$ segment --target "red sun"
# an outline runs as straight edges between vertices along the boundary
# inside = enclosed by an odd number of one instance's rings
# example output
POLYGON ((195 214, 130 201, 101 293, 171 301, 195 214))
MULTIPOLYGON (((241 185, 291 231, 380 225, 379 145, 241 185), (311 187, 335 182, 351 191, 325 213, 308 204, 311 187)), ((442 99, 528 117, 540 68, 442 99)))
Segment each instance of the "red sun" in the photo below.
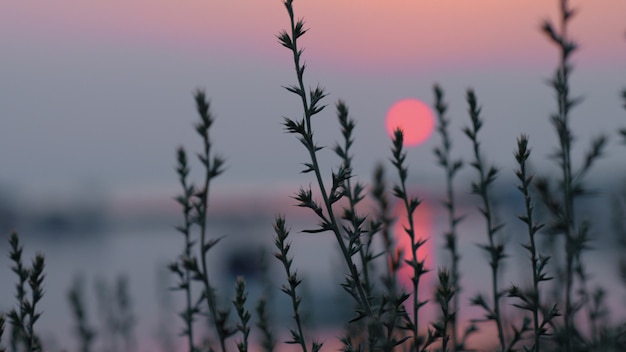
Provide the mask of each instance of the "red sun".
POLYGON ((398 128, 402 129, 404 136, 404 146, 416 146, 426 141, 433 132, 435 125, 434 117, 428 105, 416 99, 404 99, 393 104, 387 113, 385 118, 386 128, 389 136, 393 137, 395 130, 398 128))

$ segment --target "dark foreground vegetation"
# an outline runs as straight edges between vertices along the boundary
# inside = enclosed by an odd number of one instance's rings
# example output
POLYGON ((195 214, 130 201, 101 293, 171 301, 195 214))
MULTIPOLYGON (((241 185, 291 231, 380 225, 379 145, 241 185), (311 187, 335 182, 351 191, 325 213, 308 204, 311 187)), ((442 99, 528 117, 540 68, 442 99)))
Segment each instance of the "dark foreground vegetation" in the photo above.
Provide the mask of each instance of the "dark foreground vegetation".
MULTIPOLYGON (((290 25, 276 37, 292 57, 296 75, 295 84, 284 87, 301 102, 301 116, 284 118, 284 127, 304 148, 303 174, 312 177, 312 183, 294 193, 296 205, 309 209, 318 219, 318 225, 302 230, 313 235, 324 232, 333 234, 344 264, 345 281, 338 287, 352 302, 353 316, 335 326, 343 351, 359 351, 626 351, 626 303, 618 307, 607 307, 605 288, 592 289, 585 255, 597 225, 576 211, 591 193, 584 180, 615 138, 626 144, 626 127, 592 139, 582 161, 574 159, 575 135, 571 115, 580 99, 571 94, 572 57, 578 46, 570 39, 568 28, 576 13, 565 0, 560 0, 560 17, 556 23, 546 21, 540 29, 557 50, 559 61, 550 81, 556 105, 549 119, 556 137, 552 159, 560 173, 555 178, 540 170, 530 171, 529 164, 533 156, 530 136, 520 135, 514 153, 519 201, 525 208, 518 218, 526 232, 522 245, 528 257, 527 285, 509 285, 502 282, 503 266, 518 243, 506 243, 494 204, 493 184, 501 171, 487 162, 486 152, 481 145, 483 120, 478 92, 467 89, 466 101, 469 118, 463 131, 473 147, 472 160, 456 159, 443 87, 434 86, 433 109, 436 113, 441 144, 433 152, 445 178, 443 206, 447 215, 448 230, 443 234, 448 261, 438 267, 427 267, 417 250, 429 240, 417 233, 412 216, 422 202, 407 183, 410 170, 401 129, 395 132, 391 145, 391 183, 382 164, 376 169, 370 185, 354 177, 352 165, 356 123, 344 102, 338 101, 334 107, 343 138, 332 149, 339 163, 331 173, 321 169, 318 160, 322 148, 317 144, 313 127, 315 115, 325 112, 326 91, 319 87, 307 89, 303 51, 299 41, 306 33, 304 22, 296 17, 292 0, 284 0, 290 25), (484 221, 484 241, 479 244, 486 255, 488 271, 461 273, 463 257, 458 248, 458 233, 462 231, 464 218, 458 211, 457 188, 469 186, 475 196, 476 206, 484 221), (457 313, 469 304, 459 299, 462 275, 488 275, 490 284, 486 294, 473 294, 469 303, 482 309, 483 314, 462 322, 457 313), (404 233, 410 240, 410 248, 399 249, 393 235, 392 196, 402 203, 407 215, 404 233), (426 304, 436 304, 439 313, 436 321, 424 321, 419 312, 426 304), (455 177, 465 166, 476 171, 470 185, 460 184, 455 177), (422 292, 424 275, 434 275, 439 279, 435 292, 422 292), (412 273, 409 287, 400 284, 398 274, 401 267, 409 267, 412 273), (369 196, 377 211, 367 213, 361 205, 369 196), (486 334, 491 343, 472 343, 472 336, 486 334)), ((304 324, 301 279, 290 252, 290 229, 286 215, 275 217, 275 256, 285 273, 281 290, 288 298, 293 316, 277 325, 267 295, 250 303, 244 277, 234 282, 236 295, 228 305, 217 294, 226 291, 215 286, 207 259, 219 246, 220 239, 208 234, 207 216, 211 182, 224 171, 224 159, 215 156, 210 133, 214 118, 204 91, 197 91, 194 98, 200 119, 195 127, 203 146, 197 157, 204 176, 197 184, 190 179, 191 161, 182 146, 177 152, 176 170, 182 190, 177 199, 183 214, 178 230, 182 239, 180 255, 168 265, 184 304, 179 314, 185 351, 272 351, 290 346, 304 352, 324 351, 325 347, 304 324), (285 342, 281 340, 286 325, 289 331, 285 342)), ((45 351, 35 325, 41 313, 46 261, 40 253, 29 263, 23 259, 18 234, 10 235, 10 258, 17 281, 13 309, 0 315, 0 351, 45 351)), ((109 351, 134 351, 132 336, 134 318, 130 313, 126 283, 123 279, 113 288, 108 331, 96 331, 85 319, 84 295, 80 283, 70 289, 69 299, 81 351, 93 351, 95 338, 106 339, 109 351)), ((626 252, 626 196, 615 196, 612 227, 616 244, 626 252)), ((626 254, 614 264, 617 274, 611 284, 626 286, 626 254)), ((626 110, 626 89, 620 95, 626 110)))

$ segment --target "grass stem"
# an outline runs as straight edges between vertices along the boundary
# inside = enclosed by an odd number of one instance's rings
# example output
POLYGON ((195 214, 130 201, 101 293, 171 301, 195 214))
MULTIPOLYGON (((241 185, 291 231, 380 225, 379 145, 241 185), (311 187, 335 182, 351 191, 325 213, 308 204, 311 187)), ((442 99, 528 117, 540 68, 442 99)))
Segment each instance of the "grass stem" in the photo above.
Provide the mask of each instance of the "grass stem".
POLYGON ((408 175, 408 169, 405 164, 406 154, 403 149, 403 134, 402 130, 398 129, 394 131, 392 154, 392 163, 398 172, 400 182, 393 189, 394 195, 402 201, 406 212, 408 226, 404 227, 404 231, 410 237, 411 251, 411 257, 405 261, 413 270, 412 282, 413 316, 413 321, 409 323, 413 336, 413 344, 412 349, 418 350, 422 344, 422 339, 419 334, 419 317, 418 313, 420 308, 428 302, 426 301, 419 301, 419 288, 420 278, 429 271, 424 266, 424 259, 418 258, 418 250, 426 241, 426 239, 420 238, 416 238, 416 233, 413 215, 421 202, 418 198, 409 196, 407 191, 406 182, 408 175))
POLYGON ((196 126, 197 133, 201 136, 203 144, 203 151, 197 156, 204 167, 204 178, 202 187, 196 195, 198 200, 195 204, 197 216, 197 222, 200 227, 200 244, 201 278, 204 288, 203 296, 207 303, 209 309, 209 313, 216 330, 222 352, 226 352, 226 339, 235 332, 226 326, 229 313, 229 310, 222 311, 218 311, 216 293, 209 277, 207 261, 207 252, 216 244, 218 240, 207 240, 207 216, 210 187, 211 181, 223 172, 223 168, 224 160, 219 157, 212 155, 212 142, 209 136, 209 130, 215 120, 210 111, 210 106, 204 91, 198 90, 195 95, 196 107, 201 120, 196 126))
POLYGON ((499 344, 502 351, 506 351, 506 347, 500 303, 502 295, 498 284, 500 263, 505 257, 504 244, 496 242, 495 234, 504 226, 495 224, 495 215, 492 210, 492 201, 490 197, 490 186, 495 181, 498 171, 495 167, 486 165, 481 154, 478 133, 482 126, 482 120, 480 119, 481 109, 478 105, 475 93, 470 89, 467 93, 467 100, 469 107, 469 113, 471 121, 471 127, 464 128, 464 132, 472 142, 473 146, 474 160, 471 164, 478 172, 479 176, 478 182, 472 182, 472 193, 481 197, 482 205, 479 209, 485 219, 486 223, 488 239, 488 244, 479 246, 488 253, 491 270, 491 287, 493 303, 491 309, 485 304, 480 304, 483 300, 479 298, 474 299, 474 303, 483 306, 488 312, 488 319, 494 321, 497 327, 499 344))
POLYGON ((434 85, 435 105, 435 109, 438 121, 437 130, 441 136, 442 141, 442 145, 434 149, 434 154, 436 155, 438 163, 444 170, 446 175, 446 198, 443 203, 448 213, 448 230, 445 234, 445 248, 450 252, 451 262, 451 268, 449 274, 454 293, 450 309, 455 313, 451 315, 450 324, 451 336, 453 351, 457 351, 459 343, 457 333, 457 324, 459 308, 460 279, 459 264, 461 257, 458 249, 457 228, 463 219, 463 216, 456 215, 456 206, 453 180, 458 171, 462 168, 463 164, 462 159, 452 160, 451 155, 451 150, 452 142, 450 138, 448 129, 449 121, 445 115, 448 107, 443 98, 443 91, 440 86, 434 85))
POLYGON ((340 189, 344 187, 344 183, 350 176, 350 171, 342 168, 333 176, 333 186, 330 193, 326 191, 316 153, 322 148, 316 145, 313 139, 313 131, 311 121, 312 116, 322 111, 325 106, 318 104, 327 95, 321 87, 310 90, 308 99, 303 78, 306 66, 301 61, 302 50, 298 45, 298 39, 306 33, 303 20, 295 20, 293 8, 293 0, 285 0, 284 4, 290 17, 290 32, 283 31, 278 36, 280 43, 292 52, 294 65, 297 77, 297 85, 286 87, 287 90, 301 97, 304 119, 297 121, 286 118, 284 124, 288 133, 300 134, 300 140, 304 145, 309 153, 310 163, 306 163, 307 168, 304 172, 313 172, 323 200, 324 210, 312 201, 310 192, 301 191, 297 199, 301 201, 301 206, 308 207, 315 211, 322 220, 322 225, 319 230, 308 231, 313 232, 333 231, 350 273, 348 286, 353 286, 357 293, 357 301, 363 316, 374 317, 369 298, 365 291, 360 275, 352 257, 359 250, 354 247, 348 247, 345 242, 337 219, 334 213, 333 204, 339 200, 344 195, 340 189), (325 210, 327 216, 322 215, 325 210))

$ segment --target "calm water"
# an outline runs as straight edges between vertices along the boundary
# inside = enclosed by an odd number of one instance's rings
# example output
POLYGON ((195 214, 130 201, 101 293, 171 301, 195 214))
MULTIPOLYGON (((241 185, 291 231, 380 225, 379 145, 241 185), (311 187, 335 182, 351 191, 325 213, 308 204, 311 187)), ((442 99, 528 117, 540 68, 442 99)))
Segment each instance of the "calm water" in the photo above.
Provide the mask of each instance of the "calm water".
MULTIPOLYGON (((178 293, 168 293, 167 288, 173 284, 174 277, 163 268, 182 251, 182 237, 166 224, 157 225, 136 223, 132 225, 111 225, 98 234, 84 237, 47 233, 24 234, 21 239, 25 248, 24 258, 30 260, 36 251, 44 251, 46 258, 45 294, 41 307, 44 313, 38 325, 50 351, 73 350, 76 344, 72 338, 73 321, 66 296, 73 281, 79 274, 85 277, 89 320, 98 327, 99 322, 95 291, 95 282, 98 277, 112 283, 121 274, 129 277, 134 313, 137 317, 136 335, 140 351, 156 351, 156 335, 163 336, 163 331, 159 332, 159 322, 165 320, 174 337, 180 327, 180 319, 173 315, 183 306, 178 293)), ((296 258, 294 264, 305 279, 303 287, 307 296, 314 298, 311 313, 321 321, 328 321, 349 308, 336 285, 342 280, 342 260, 334 245, 335 240, 329 234, 307 235, 296 231, 316 222, 300 218, 293 226, 293 254, 296 258)), ((259 247, 272 251, 272 217, 266 219, 258 218, 253 221, 221 224, 210 229, 211 234, 227 236, 212 252, 210 263, 212 278, 220 288, 222 294, 230 297, 235 275, 243 272, 249 278, 251 293, 249 306, 252 310, 261 289, 256 278, 258 267, 248 264, 252 257, 256 263, 259 247)), ((472 231, 461 233, 460 245, 462 260, 463 287, 462 302, 467 302, 470 296, 479 291, 487 293, 488 282, 488 267, 480 250, 474 243, 485 243, 482 220, 476 216, 467 219, 464 229, 472 231)), ((593 273, 592 289, 599 283, 605 284, 610 292, 609 303, 623 317, 623 303, 626 293, 622 286, 607 284, 615 280, 615 259, 621 254, 606 240, 595 243, 596 250, 587 256, 588 270, 593 273)), ((0 257, 0 303, 0 309, 6 311, 13 300, 15 279, 6 254, 0 257)), ((513 255, 506 263, 506 273, 502 278, 502 285, 507 286, 521 275, 526 275, 529 265, 524 252, 516 245, 509 245, 509 252, 513 255)), ((429 231, 437 235, 443 231, 441 215, 434 210, 430 215, 429 231)), ((277 287, 284 281, 284 274, 270 253, 271 276, 277 287)), ((276 298, 277 316, 289 323, 289 307, 276 298)), ((441 262, 446 258, 435 250, 443 245, 435 237, 431 243, 433 263, 441 262)), ((482 312, 467 306, 461 313, 461 319, 480 316, 482 312)), ((514 238, 515 228, 507 228, 512 244, 519 241, 514 238)), ((430 291, 428 286, 435 276, 431 274, 425 278, 425 290, 430 291)), ((7 253, 8 245, 4 238, 0 246, 1 253, 7 253)), ((427 308, 423 313, 434 316, 433 308, 427 308)), ((283 296, 277 289, 275 297, 283 296)))

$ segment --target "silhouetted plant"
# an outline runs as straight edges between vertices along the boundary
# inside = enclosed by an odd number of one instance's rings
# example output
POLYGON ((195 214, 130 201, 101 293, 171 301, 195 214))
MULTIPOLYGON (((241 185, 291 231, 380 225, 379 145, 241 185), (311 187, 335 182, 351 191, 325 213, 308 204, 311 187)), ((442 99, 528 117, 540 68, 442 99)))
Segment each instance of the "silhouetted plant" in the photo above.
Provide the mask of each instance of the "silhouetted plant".
POLYGON ((377 318, 383 326, 383 332, 378 341, 373 346, 384 351, 391 351, 412 337, 405 334, 405 330, 400 330, 408 318, 404 304, 410 296, 403 287, 399 287, 398 280, 398 273, 404 262, 403 250, 398 247, 392 232, 392 224, 395 220, 391 214, 383 165, 379 164, 375 169, 371 194, 377 205, 377 210, 372 216, 378 225, 371 228, 378 228, 382 241, 383 255, 386 260, 386 269, 382 276, 381 281, 385 289, 381 294, 380 302, 377 307, 377 318))
POLYGON ((410 196, 407 191, 406 182, 408 175, 408 169, 405 162, 406 158, 406 154, 403 149, 403 132, 399 129, 394 132, 392 154, 392 163, 399 175, 399 183, 393 186, 393 195, 401 200, 406 212, 408 226, 404 227, 404 231, 409 238, 411 247, 411 256, 404 261, 413 270, 411 279, 412 285, 412 298, 413 312, 412 319, 406 319, 404 328, 412 332, 412 345, 411 349, 418 350, 425 343, 424 338, 419 336, 419 309, 429 301, 419 301, 419 285, 421 277, 429 271, 425 266, 425 258, 419 258, 417 253, 420 247, 424 245, 427 239, 421 238, 417 238, 413 216, 421 202, 417 197, 410 196))
POLYGON ((472 193, 478 195, 481 199, 482 204, 478 209, 485 219, 488 241, 487 245, 479 245, 488 255, 491 272, 491 287, 492 301, 490 305, 480 293, 472 299, 472 304, 482 307, 486 312, 485 321, 494 321, 497 327, 499 344, 502 351, 506 351, 506 346, 503 325, 503 319, 500 306, 500 301, 504 293, 500 288, 498 283, 500 263, 506 257, 504 243, 496 237, 497 232, 502 228, 504 224, 496 224, 492 201, 490 193, 491 187, 496 178, 498 171, 496 167, 490 166, 484 161, 479 142, 478 135, 483 123, 480 117, 481 109, 478 105, 474 91, 470 89, 467 93, 467 100, 469 107, 469 113, 471 121, 471 127, 466 127, 463 131, 471 141, 473 145, 474 160, 471 164, 477 171, 479 175, 478 181, 472 183, 472 193))
POLYGON ((176 290, 180 290, 184 291, 185 297, 185 309, 179 314, 185 324, 181 335, 187 336, 187 343, 190 352, 195 351, 194 326, 195 317, 200 311, 201 300, 192 301, 192 282, 190 268, 184 264, 191 260, 194 243, 191 238, 193 199, 195 189, 193 185, 189 184, 188 177, 190 170, 184 148, 179 147, 177 151, 177 166, 176 170, 179 177, 179 181, 182 187, 182 194, 177 197, 176 201, 181 205, 183 214, 183 225, 176 228, 184 237, 184 246, 183 251, 177 261, 173 262, 168 266, 170 270, 177 275, 179 281, 177 286, 172 289, 176 290))
POLYGON ((4 331, 5 318, 3 314, 0 314, 0 352, 6 352, 6 348, 2 345, 2 338, 4 331))
MULTIPOLYGON (((291 339, 285 342, 288 344, 299 344, 303 352, 309 351, 304 333, 300 306, 302 301, 297 292, 297 288, 303 281, 297 276, 297 272, 292 269, 293 258, 289 258, 289 252, 291 245, 287 241, 289 233, 285 225, 285 219, 282 217, 277 217, 274 224, 275 238, 275 245, 278 250, 274 255, 283 265, 287 278, 288 285, 283 285, 281 289, 286 295, 290 297, 293 313, 293 317, 296 324, 296 329, 290 329, 291 339)), ((318 352, 321 348, 323 344, 313 340, 311 347, 311 352, 318 352)))
POLYGON ((236 309, 239 320, 236 328, 242 335, 242 339, 237 345, 239 352, 248 352, 248 340, 250 332, 250 328, 249 323, 251 317, 250 313, 246 310, 245 305, 247 299, 247 295, 244 277, 241 276, 237 278, 236 285, 236 296, 232 303, 236 309))
POLYGON ((23 266, 22 257, 22 247, 20 244, 17 232, 12 232, 9 239, 10 249, 9 257, 13 263, 12 271, 18 276, 18 282, 16 285, 16 299, 18 303, 18 308, 12 308, 8 314, 9 322, 12 328, 11 345, 11 350, 16 352, 20 345, 28 352, 38 352, 43 350, 40 340, 35 331, 34 326, 36 322, 40 317, 41 313, 37 311, 37 305, 43 297, 43 285, 45 261, 43 254, 36 254, 30 267, 23 266), (30 298, 27 296, 30 290, 30 298))
POLYGON ((194 221, 200 228, 200 266, 198 266, 196 256, 192 256, 185 264, 185 268, 191 271, 195 275, 194 279, 201 281, 203 285, 202 299, 206 301, 210 318, 216 330, 222 352, 226 351, 225 343, 226 339, 234 334, 235 330, 228 325, 228 320, 230 309, 218 309, 216 291, 210 280, 207 265, 207 252, 216 245, 221 238, 207 240, 207 215, 210 186, 211 181, 223 172, 224 158, 212 155, 212 142, 209 136, 209 130, 215 120, 210 111, 210 105, 205 95, 204 91, 198 90, 195 95, 196 107, 201 120, 195 126, 197 133, 202 137, 203 148, 198 157, 204 168, 204 178, 202 186, 194 194, 195 199, 193 205, 195 213, 194 221))
MULTIPOLYGON (((448 352, 448 344, 451 338, 451 333, 449 332, 455 333, 454 329, 449 329, 449 325, 454 321, 456 313, 451 306, 451 302, 456 294, 455 291, 453 281, 449 272, 446 268, 443 268, 438 270, 438 283, 435 294, 435 299, 441 310, 441 316, 440 321, 433 323, 433 327, 437 336, 441 337, 441 352, 448 352)), ((456 345, 453 345, 453 350, 456 350, 456 345)))
POLYGON ((528 137, 522 134, 518 140, 518 146, 515 156, 516 160, 519 165, 516 175, 520 182, 518 188, 524 197, 525 210, 525 214, 519 216, 519 219, 526 224, 529 240, 527 244, 522 245, 528 252, 530 256, 532 275, 532 287, 528 289, 522 289, 515 285, 510 286, 508 292, 509 297, 516 297, 523 302, 514 304, 518 308, 532 312, 532 318, 533 340, 532 351, 540 352, 541 348, 540 341, 540 337, 549 335, 546 326, 550 324, 555 317, 559 315, 556 305, 549 310, 547 310, 548 314, 544 314, 540 323, 540 318, 542 310, 542 303, 539 286, 541 282, 553 279, 547 275, 546 266, 548 264, 550 257, 541 255, 538 251, 536 239, 536 235, 545 225, 538 223, 534 220, 534 204, 532 200, 530 188, 532 184, 534 176, 527 173, 527 162, 531 152, 528 146, 528 137))
POLYGON ((102 278, 96 280, 95 287, 96 295, 102 327, 101 332, 102 340, 104 344, 104 350, 113 352, 126 351, 124 352, 134 351, 136 347, 135 344, 134 329, 136 325, 136 318, 134 314, 129 289, 128 278, 124 275, 119 275, 113 285, 102 278))
POLYGON ((363 282, 363 287, 367 296, 372 296, 373 292, 373 283, 370 277, 370 270, 372 269, 374 256, 372 245, 373 234, 379 231, 378 226, 375 222, 374 228, 368 229, 365 228, 367 217, 359 214, 357 206, 364 198, 365 187, 361 182, 355 181, 352 186, 352 152, 351 148, 354 141, 353 133, 356 123, 354 119, 349 116, 348 108, 343 101, 339 101, 336 105, 338 118, 343 138, 343 145, 337 143, 334 149, 335 153, 339 156, 342 161, 341 169, 345 170, 348 174, 344 182, 343 189, 343 197, 347 200, 348 204, 343 210, 342 219, 348 223, 348 225, 342 225, 342 229, 350 242, 348 248, 357 247, 360 259, 363 282))
POLYGON ((270 314, 272 305, 271 304, 275 288, 270 277, 268 256, 265 250, 261 254, 261 282, 263 287, 263 291, 261 296, 257 302, 256 310, 257 316, 256 325, 260 331, 260 345, 264 352, 274 352, 276 345, 276 339, 274 333, 274 327, 272 323, 272 318, 270 314))
POLYGON ((179 147, 177 153, 177 172, 183 193, 176 198, 178 203, 182 206, 183 218, 183 225, 176 229, 183 234, 185 242, 183 252, 178 260, 169 265, 169 269, 178 276, 179 282, 175 289, 185 291, 185 308, 181 314, 185 325, 183 333, 187 338, 188 347, 191 352, 196 351, 193 328, 194 316, 203 312, 201 306, 206 303, 209 320, 216 333, 222 352, 226 352, 226 340, 236 332, 235 328, 231 327, 229 323, 230 308, 218 308, 216 289, 211 282, 207 264, 207 254, 222 238, 207 239, 207 213, 209 205, 209 196, 211 181, 223 172, 224 161, 221 157, 213 155, 211 139, 209 135, 210 128, 214 122, 214 118, 210 110, 210 104, 204 91, 198 89, 194 95, 196 109, 200 118, 199 122, 195 124, 195 129, 202 139, 202 150, 197 156, 203 167, 204 177, 200 187, 196 187, 187 179, 190 169, 184 148, 179 147), (202 293, 195 301, 192 297, 192 281, 199 281, 202 287, 202 293), (193 225, 199 226, 199 241, 192 238, 191 230, 193 225), (199 243, 199 251, 195 247, 195 243, 199 243))
POLYGON ((576 11, 571 8, 567 0, 560 0, 560 30, 557 31, 549 20, 544 21, 542 28, 547 37, 560 49, 560 61, 553 78, 550 82, 556 93, 558 112, 551 116, 551 121, 556 131, 559 142, 559 147, 554 157, 561 170, 562 175, 559 184, 560 200, 550 188, 547 179, 540 179, 536 185, 547 208, 551 211, 553 218, 549 228, 554 234, 563 234, 565 239, 565 270, 563 279, 565 284, 564 293, 564 328, 561 340, 564 345, 565 351, 569 352, 573 351, 573 343, 582 338, 579 333, 575 331, 574 318, 576 313, 584 303, 574 303, 573 295, 574 281, 577 272, 583 275, 585 271, 581 257, 583 252, 588 246, 590 223, 585 220, 579 223, 576 219, 574 210, 576 199, 586 194, 587 190, 583 187, 583 179, 597 159, 602 155, 606 142, 606 136, 601 136, 594 139, 582 165, 576 171, 573 167, 571 157, 573 138, 570 122, 570 110, 580 102, 581 98, 571 98, 569 82, 572 69, 571 56, 577 48, 577 44, 569 38, 568 26, 576 11))
POLYGON ((258 302, 256 309, 256 311, 258 318, 256 325, 259 329, 261 333, 261 342, 260 344, 264 352, 273 352, 275 348, 276 343, 269 316, 267 309, 267 297, 262 297, 258 302))
POLYGON ((299 140, 305 147, 308 152, 310 160, 303 164, 307 167, 301 172, 305 173, 314 172, 320 194, 323 200, 321 205, 313 199, 313 193, 311 188, 306 189, 301 188, 296 197, 299 206, 311 209, 320 218, 321 222, 317 228, 305 230, 303 231, 309 233, 317 233, 329 231, 334 234, 349 271, 343 286, 355 300, 358 306, 356 310, 357 318, 373 317, 370 301, 355 263, 352 258, 359 251, 357 238, 347 236, 342 230, 335 212, 333 205, 345 195, 345 182, 352 176, 350 170, 340 166, 337 172, 332 172, 332 184, 330 190, 326 189, 316 154, 323 148, 316 144, 313 136, 312 117, 322 111, 326 107, 320 103, 326 95, 323 88, 319 87, 306 91, 303 78, 306 66, 301 59, 303 51, 298 45, 298 40, 306 33, 303 20, 295 20, 293 8, 293 0, 285 0, 284 4, 290 17, 290 27, 289 32, 283 30, 278 36, 280 43, 292 52, 297 78, 297 84, 285 87, 289 91, 300 97, 302 103, 303 115, 302 119, 285 118, 284 125, 287 132, 298 135, 299 140))
POLYGON ((392 224, 394 220, 391 214, 390 200, 388 198, 384 167, 382 164, 378 164, 375 169, 371 194, 377 205, 377 210, 374 214, 375 222, 379 223, 381 239, 382 237, 383 252, 386 258, 386 269, 382 277, 382 282, 385 287, 387 297, 395 297, 398 293, 398 272, 402 264, 402 260, 403 256, 402 249, 398 247, 392 233, 392 224))
POLYGON ((84 282, 83 277, 77 277, 71 287, 68 293, 68 298, 76 325, 74 331, 79 343, 79 351, 84 352, 92 351, 92 346, 96 336, 95 328, 91 327, 87 318, 87 310, 85 301, 84 282))
POLYGON ((441 146, 434 149, 434 153, 437 159, 437 164, 444 169, 446 176, 446 199, 442 202, 448 214, 448 227, 447 231, 444 235, 445 239, 445 249, 450 252, 451 265, 450 266, 449 277, 451 286, 454 293, 451 304, 447 309, 451 312, 449 324, 451 340, 454 352, 459 348, 457 333, 457 321, 459 306, 460 281, 459 262, 461 258, 458 248, 457 229, 464 217, 457 215, 454 188, 454 178, 459 170, 463 167, 463 161, 460 159, 453 160, 451 154, 452 142, 449 135, 449 125, 450 121, 446 116, 448 107, 445 101, 443 100, 444 96, 443 90, 437 85, 433 87, 435 98, 435 102, 434 107, 437 114, 437 130, 441 136, 442 142, 441 146))
MULTIPOLYGON (((345 180, 343 188, 343 196, 348 203, 343 209, 342 219, 346 222, 341 227, 349 241, 349 248, 354 247, 358 249, 363 287, 373 309, 374 319, 359 319, 352 322, 358 325, 353 328, 362 336, 353 336, 366 341, 358 341, 350 337, 350 345, 366 343, 370 350, 383 346, 395 346, 391 331, 383 332, 381 324, 385 324, 390 309, 396 296, 381 298, 381 291, 376 289, 374 273, 376 269, 374 260, 384 253, 374 253, 375 248, 374 237, 386 226, 390 226, 387 222, 389 215, 370 216, 362 215, 357 209, 358 205, 365 197, 365 186, 360 182, 356 181, 352 183, 353 178, 350 176, 345 180)), ((353 132, 357 122, 349 116, 348 107, 340 100, 337 104, 337 115, 343 138, 343 146, 338 143, 333 149, 342 161, 341 168, 352 172, 352 154, 351 147, 354 141, 353 132)), ((357 293, 347 282, 344 286, 354 297, 357 293)))

